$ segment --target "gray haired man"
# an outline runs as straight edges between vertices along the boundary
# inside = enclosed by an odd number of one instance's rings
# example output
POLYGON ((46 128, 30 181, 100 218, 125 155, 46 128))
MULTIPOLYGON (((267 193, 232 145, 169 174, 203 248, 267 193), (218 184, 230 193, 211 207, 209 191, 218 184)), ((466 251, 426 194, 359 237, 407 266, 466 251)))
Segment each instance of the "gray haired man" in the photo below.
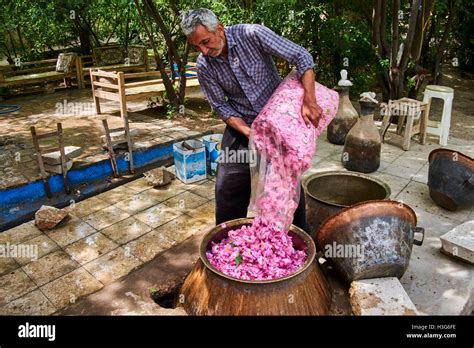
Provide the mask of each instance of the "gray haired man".
MULTIPOLYGON (((201 53, 197 60, 197 72, 200 85, 212 108, 217 111, 220 118, 227 124, 222 141, 221 151, 247 151, 250 132, 250 126, 281 81, 272 56, 277 56, 296 66, 296 72, 302 83, 305 92, 302 108, 302 116, 308 126, 311 122, 316 128, 322 110, 317 104, 314 92, 315 88, 314 64, 311 56, 304 48, 278 35, 262 25, 250 24, 241 24, 225 27, 218 20, 215 14, 208 9, 198 8, 185 13, 182 18, 181 27, 189 42, 201 53)), ((216 180, 216 224, 238 218, 246 217, 251 191, 250 172, 249 163, 222 163, 218 165, 216 180)), ((302 189, 299 205, 295 213, 293 223, 308 232, 305 216, 304 193, 302 189)))

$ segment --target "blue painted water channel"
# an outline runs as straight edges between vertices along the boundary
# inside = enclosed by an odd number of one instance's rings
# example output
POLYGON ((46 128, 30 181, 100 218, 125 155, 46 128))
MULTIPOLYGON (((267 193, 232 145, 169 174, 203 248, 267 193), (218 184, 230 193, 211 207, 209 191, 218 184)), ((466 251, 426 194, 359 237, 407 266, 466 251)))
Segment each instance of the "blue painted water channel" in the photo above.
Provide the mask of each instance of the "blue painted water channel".
MULTIPOLYGON (((47 197, 43 181, 39 180, 17 187, 0 190, 0 232, 18 225, 34 218, 34 214, 43 204, 62 208, 70 204, 72 200, 77 202, 122 184, 134 178, 113 181, 113 171, 109 160, 104 160, 83 168, 70 170, 68 174, 68 180, 71 190, 71 194, 66 194, 62 175, 49 175, 48 180, 53 197, 47 197)), ((173 160, 173 140, 166 143, 143 149, 133 151, 133 159, 136 173, 166 164, 171 164, 173 160)), ((123 156, 117 156, 117 166, 120 174, 127 174, 129 168, 127 159, 123 156)))

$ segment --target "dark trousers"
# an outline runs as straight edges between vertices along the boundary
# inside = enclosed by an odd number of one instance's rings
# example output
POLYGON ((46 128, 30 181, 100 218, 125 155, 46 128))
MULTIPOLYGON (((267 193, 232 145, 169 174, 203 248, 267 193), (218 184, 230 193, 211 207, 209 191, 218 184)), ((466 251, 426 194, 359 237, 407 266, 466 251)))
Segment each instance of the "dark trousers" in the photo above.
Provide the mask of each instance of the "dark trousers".
MULTIPOLYGON (((216 225, 234 219, 247 217, 247 211, 250 200, 251 192, 251 180, 249 163, 219 163, 216 176, 215 198, 216 200, 216 225)), ((224 133, 221 146, 221 151, 240 150, 248 150, 248 139, 243 135, 228 126, 224 133)), ((304 191, 301 186, 301 191, 299 204, 294 214, 293 224, 309 233, 309 229, 306 223, 304 191)))

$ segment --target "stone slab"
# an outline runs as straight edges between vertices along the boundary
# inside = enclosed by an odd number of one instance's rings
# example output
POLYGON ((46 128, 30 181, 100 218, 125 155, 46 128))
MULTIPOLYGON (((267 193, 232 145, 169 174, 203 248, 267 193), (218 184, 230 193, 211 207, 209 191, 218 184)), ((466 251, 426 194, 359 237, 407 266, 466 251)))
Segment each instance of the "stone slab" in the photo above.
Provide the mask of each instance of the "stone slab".
MULTIPOLYGON (((54 165, 60 164, 61 163, 60 150, 52 152, 43 154, 42 156, 45 164, 54 165)), ((69 159, 77 157, 82 154, 83 150, 81 147, 75 146, 65 146, 64 149, 66 158, 69 159)))
POLYGON ((454 228, 447 233, 440 237, 442 243, 442 247, 441 251, 456 258, 458 258, 471 264, 474 264, 474 220, 471 220, 460 225, 454 228))
MULTIPOLYGON (((58 174, 62 174, 62 168, 61 164, 54 164, 56 165, 46 164, 45 162, 44 167, 46 172, 51 173, 58 174)), ((66 162, 66 167, 68 172, 72 167, 73 165, 73 162, 74 161, 70 160, 66 162)))
POLYGON ((349 290, 350 301, 354 315, 417 315, 418 312, 415 306, 405 291, 399 280, 395 277, 389 277, 385 278, 378 278, 353 281, 349 290))

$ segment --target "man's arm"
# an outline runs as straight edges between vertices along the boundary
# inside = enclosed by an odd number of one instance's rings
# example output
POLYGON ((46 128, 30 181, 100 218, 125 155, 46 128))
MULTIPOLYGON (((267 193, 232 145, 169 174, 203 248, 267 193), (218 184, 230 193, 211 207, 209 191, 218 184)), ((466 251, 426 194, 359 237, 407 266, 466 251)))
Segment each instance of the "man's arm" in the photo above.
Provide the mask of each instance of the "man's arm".
POLYGON ((306 124, 309 128, 311 122, 317 129, 322 111, 321 107, 317 103, 315 92, 315 77, 313 69, 307 69, 304 73, 301 79, 302 84, 304 89, 304 96, 302 108, 302 116, 306 124))
POLYGON ((242 118, 240 117, 239 117, 232 116, 227 119, 226 124, 230 126, 246 136, 248 139, 250 136, 250 128, 242 118))
POLYGON ((249 35, 250 39, 255 41, 256 44, 260 46, 265 53, 285 59, 291 64, 296 65, 296 72, 302 83, 304 90, 304 98, 302 108, 302 117, 309 128, 310 122, 317 128, 319 120, 322 111, 317 102, 315 94, 315 77, 313 69, 314 63, 310 54, 302 47, 287 39, 278 35, 268 28, 260 25, 253 25, 254 30, 249 35))
POLYGON ((219 116, 226 124, 248 137, 250 136, 250 128, 241 117, 238 116, 238 112, 226 101, 224 92, 222 88, 213 77, 209 76, 203 69, 197 69, 199 82, 203 92, 206 96, 212 108, 216 110, 219 116))

